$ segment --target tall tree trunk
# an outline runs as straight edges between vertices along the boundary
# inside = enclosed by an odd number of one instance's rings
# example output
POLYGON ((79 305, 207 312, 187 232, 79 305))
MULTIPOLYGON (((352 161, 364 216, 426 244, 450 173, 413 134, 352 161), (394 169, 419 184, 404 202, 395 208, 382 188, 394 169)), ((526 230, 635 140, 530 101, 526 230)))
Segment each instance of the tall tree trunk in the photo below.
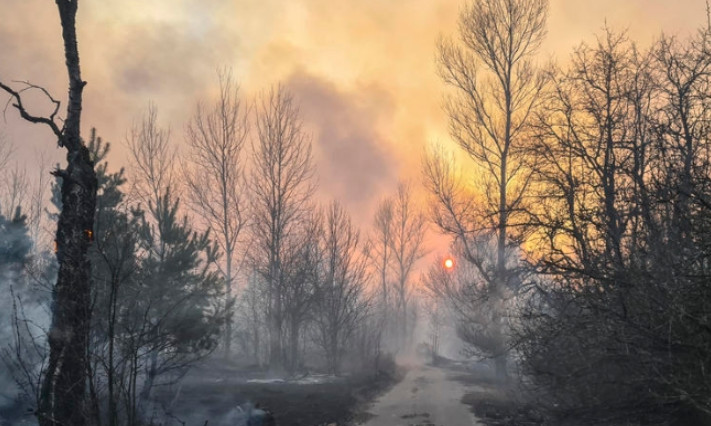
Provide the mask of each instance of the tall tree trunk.
POLYGON ((59 143, 67 149, 67 169, 53 172, 61 178, 62 208, 59 218, 56 239, 59 270, 57 282, 53 290, 52 323, 48 337, 50 349, 49 362, 42 386, 38 415, 41 426, 81 426, 85 424, 85 400, 87 376, 87 348, 90 323, 90 264, 87 252, 92 240, 97 188, 97 179, 89 153, 80 136, 80 123, 82 107, 82 94, 85 83, 81 78, 75 23, 77 0, 56 0, 60 16, 69 81, 69 99, 66 119, 59 143))
POLYGON ((406 288, 406 282, 403 280, 404 274, 401 270, 401 280, 399 288, 399 298, 400 300, 399 305, 400 323, 401 331, 400 329, 401 337, 401 349, 406 349, 409 342, 408 335, 407 311, 406 288))
POLYGON ((229 358, 231 350, 232 336, 232 326, 234 307, 232 297, 232 258, 233 254, 231 250, 227 250, 226 255, 227 256, 226 263, 226 273, 225 277, 226 285, 226 303, 227 311, 226 316, 225 339, 225 343, 224 354, 225 358, 229 358))
POLYGON ((277 284, 276 280, 273 280, 271 285, 272 289, 270 297, 269 328, 270 349, 269 354, 269 366, 272 371, 280 372, 283 368, 282 337, 282 322, 280 318, 282 308, 281 305, 281 297, 280 292, 276 291, 277 284))
POLYGON ((505 107, 506 116, 504 148, 501 157, 499 176, 499 204, 497 244, 497 259, 495 287, 496 299, 493 304, 494 315, 492 325, 497 336, 497 347, 495 351, 495 368, 498 379, 508 380, 507 351, 504 334, 503 312, 506 289, 508 285, 509 275, 506 263, 506 247, 508 236, 508 216, 509 212, 508 199, 508 189, 509 169, 508 164, 511 142, 512 111, 511 106, 511 94, 508 88, 511 87, 511 67, 506 74, 505 107))
POLYGON ((292 319, 291 325, 290 336, 290 357, 289 361, 290 369, 290 373, 295 373, 299 366, 299 332, 300 324, 296 319, 292 319))
POLYGON ((92 419, 94 426, 102 426, 102 418, 100 406, 100 400, 99 396, 94 379, 96 377, 94 371, 96 371, 96 366, 92 367, 91 359, 87 362, 88 372, 87 370, 90 399, 90 414, 88 418, 92 419))
POLYGON ((155 383, 155 379, 158 375, 158 351, 153 351, 150 356, 150 363, 146 371, 146 376, 139 397, 138 414, 143 417, 146 413, 146 408, 151 398, 153 388, 155 383))
POLYGON ((507 157, 503 155, 500 174, 501 178, 499 201, 499 217, 497 241, 497 260, 495 288, 496 298, 492 304, 493 314, 492 326, 497 337, 497 347, 494 352, 495 368, 497 377, 501 380, 505 380, 508 378, 507 357, 507 350, 504 337, 503 308, 505 293, 509 277, 506 262, 506 250, 508 223, 507 192, 506 180, 507 178, 507 157))
POLYGON ((108 359, 107 374, 108 396, 108 416, 109 426, 116 426, 118 421, 117 414, 117 406, 115 386, 115 376, 114 355, 116 315, 117 295, 116 283, 112 281, 112 284, 110 296, 110 314, 108 328, 108 359))
POLYGON ((338 335, 335 329, 331 331, 329 349, 330 354, 329 358, 330 370, 331 374, 338 375, 339 371, 339 366, 340 362, 338 350, 338 335))

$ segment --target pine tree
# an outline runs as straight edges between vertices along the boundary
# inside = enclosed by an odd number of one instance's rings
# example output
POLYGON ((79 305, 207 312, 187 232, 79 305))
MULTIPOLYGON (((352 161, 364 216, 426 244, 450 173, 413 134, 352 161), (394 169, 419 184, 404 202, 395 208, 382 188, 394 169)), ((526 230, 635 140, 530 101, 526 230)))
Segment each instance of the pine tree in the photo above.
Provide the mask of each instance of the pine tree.
POLYGON ((16 206, 14 215, 11 219, 0 214, 0 270, 4 271, 9 270, 20 272, 28 262, 32 242, 29 236, 28 230, 26 222, 27 216, 22 213, 20 206, 16 206))
MULTIPOLYGON (((141 391, 137 395, 141 401, 147 401, 156 383, 175 380, 197 360, 212 352, 216 347, 224 320, 224 312, 220 302, 224 285, 213 267, 217 259, 217 248, 207 233, 198 233, 188 224, 187 217, 179 217, 180 199, 174 199, 168 188, 159 198, 156 204, 149 204, 147 212, 135 211, 141 221, 139 232, 140 250, 144 253, 139 262, 139 274, 131 291, 132 304, 128 307, 126 328, 135 331, 131 351, 135 356, 134 365, 143 365, 145 376, 141 391)), ((134 407, 130 410, 133 416, 140 415, 140 407, 134 407)), ((135 390, 137 386, 135 376, 132 384, 135 390)))
MULTIPOLYGON (((194 232, 186 218, 179 216, 180 203, 168 189, 155 204, 150 203, 145 209, 127 204, 122 187, 126 181, 124 170, 109 173, 106 159, 111 147, 92 131, 88 146, 96 167, 98 190, 93 243, 90 252, 92 267, 92 321, 90 345, 89 416, 97 421, 107 418, 109 426, 123 423, 134 424, 139 421, 144 407, 140 404, 149 398, 155 384, 173 380, 185 372, 194 361, 208 354, 215 348, 224 319, 224 310, 219 307, 223 285, 212 268, 217 256, 217 250, 208 234, 194 232), (106 414, 100 411, 106 406, 106 414)), ((54 196, 54 204, 61 209, 59 197, 54 196)), ((54 186, 54 194, 58 193, 59 184, 54 186)))

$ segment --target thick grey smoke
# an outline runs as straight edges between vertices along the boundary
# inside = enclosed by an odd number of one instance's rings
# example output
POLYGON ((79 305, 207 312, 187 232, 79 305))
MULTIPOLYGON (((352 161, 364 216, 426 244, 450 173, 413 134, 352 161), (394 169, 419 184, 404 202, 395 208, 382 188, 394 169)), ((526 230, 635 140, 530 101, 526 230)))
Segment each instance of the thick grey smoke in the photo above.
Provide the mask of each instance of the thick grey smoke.
POLYGON ((392 156, 387 153, 388 139, 378 131, 379 121, 392 116, 392 100, 388 94, 371 86, 357 92, 342 92, 334 84, 299 71, 286 80, 286 86, 293 91, 301 106, 301 112, 305 122, 314 133, 314 151, 318 167, 319 185, 328 196, 344 201, 359 220, 368 221, 373 203, 381 196, 383 188, 394 186, 397 178, 392 156))
MULTIPOLYGON (((32 255, 32 244, 26 224, 26 217, 18 206, 11 218, 0 214, 0 426, 6 423, 18 424, 17 412, 32 406, 36 395, 40 372, 46 353, 46 332, 49 322, 49 291, 44 291, 39 285, 43 280, 39 275, 33 274, 37 265, 49 259, 39 254, 32 255)), ((55 269, 48 268, 47 272, 55 269)))

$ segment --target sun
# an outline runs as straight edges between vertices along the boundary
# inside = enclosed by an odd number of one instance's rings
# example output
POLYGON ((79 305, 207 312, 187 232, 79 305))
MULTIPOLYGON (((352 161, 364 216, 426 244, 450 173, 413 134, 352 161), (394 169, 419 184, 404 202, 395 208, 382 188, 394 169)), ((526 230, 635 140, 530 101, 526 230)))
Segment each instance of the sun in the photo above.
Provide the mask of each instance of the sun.
POLYGON ((452 269, 454 266, 454 261, 452 258, 449 258, 445 259, 443 264, 446 269, 452 269))

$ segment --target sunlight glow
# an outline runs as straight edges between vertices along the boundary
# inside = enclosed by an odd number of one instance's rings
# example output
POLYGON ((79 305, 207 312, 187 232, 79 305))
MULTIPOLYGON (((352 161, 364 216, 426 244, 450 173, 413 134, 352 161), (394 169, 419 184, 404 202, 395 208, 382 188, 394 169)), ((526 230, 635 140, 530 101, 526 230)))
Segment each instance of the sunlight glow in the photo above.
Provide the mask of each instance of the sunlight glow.
POLYGON ((449 258, 445 259, 443 264, 446 269, 452 269, 454 266, 454 261, 452 258, 449 258))

